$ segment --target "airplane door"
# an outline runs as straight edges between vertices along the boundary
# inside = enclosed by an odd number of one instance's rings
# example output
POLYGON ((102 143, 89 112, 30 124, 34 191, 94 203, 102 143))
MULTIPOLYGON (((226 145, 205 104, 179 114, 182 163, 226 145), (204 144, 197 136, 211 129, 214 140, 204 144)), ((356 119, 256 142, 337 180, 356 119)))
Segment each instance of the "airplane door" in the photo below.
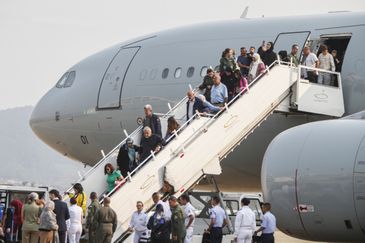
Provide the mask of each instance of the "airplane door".
POLYGON ((121 103, 120 103, 123 84, 125 78, 128 70, 132 62, 140 47, 129 47, 120 49, 118 53, 114 57, 108 67, 103 77, 100 87, 98 96, 97 109, 117 109, 121 107, 121 103))
POLYGON ((278 55, 280 51, 286 51, 288 55, 291 53, 291 48, 293 44, 297 44, 299 47, 298 54, 297 54, 300 61, 301 54, 304 47, 309 37, 310 33, 310 31, 303 31, 301 32, 290 32, 280 33, 277 37, 274 43, 274 50, 278 55))

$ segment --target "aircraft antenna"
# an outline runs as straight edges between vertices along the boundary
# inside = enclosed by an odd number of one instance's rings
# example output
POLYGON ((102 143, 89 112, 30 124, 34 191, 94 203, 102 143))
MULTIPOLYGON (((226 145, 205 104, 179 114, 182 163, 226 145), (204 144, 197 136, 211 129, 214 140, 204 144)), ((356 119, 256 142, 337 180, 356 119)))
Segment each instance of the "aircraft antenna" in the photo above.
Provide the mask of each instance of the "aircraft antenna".
POLYGON ((240 18, 245 19, 243 18, 247 18, 247 17, 249 6, 246 6, 240 17, 240 18))

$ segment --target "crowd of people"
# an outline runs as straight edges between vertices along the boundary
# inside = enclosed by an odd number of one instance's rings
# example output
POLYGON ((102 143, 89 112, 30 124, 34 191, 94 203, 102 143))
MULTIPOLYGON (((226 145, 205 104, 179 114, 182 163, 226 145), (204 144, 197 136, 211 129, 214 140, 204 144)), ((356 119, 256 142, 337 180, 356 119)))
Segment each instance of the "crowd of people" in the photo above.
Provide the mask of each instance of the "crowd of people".
MULTIPOLYGON (((7 213, 1 222, 0 239, 4 242, 16 242, 29 243, 79 243, 83 230, 83 220, 86 215, 86 198, 80 183, 76 183, 73 188, 75 192, 70 198, 69 205, 63 201, 59 191, 54 189, 49 191, 49 200, 47 201, 43 198, 39 198, 39 195, 35 192, 30 193, 23 204, 18 198, 11 201, 10 206, 15 209, 12 215, 10 215, 11 210, 7 210, 7 213)), ((100 207, 98 197, 94 191, 90 196, 91 202, 88 211, 85 225, 90 237, 90 242, 100 243, 107 242, 111 242, 112 235, 116 228, 117 224, 116 213, 109 207, 110 203, 110 199, 105 197, 103 207, 100 207)))
MULTIPOLYGON (((303 52, 303 56, 300 61, 299 45, 295 44, 292 45, 291 51, 288 56, 286 51, 280 51, 278 56, 274 51, 274 43, 263 41, 257 52, 255 47, 251 46, 248 53, 246 48, 242 46, 240 55, 235 59, 235 51, 231 48, 226 48, 222 53, 218 70, 214 71, 212 68, 208 68, 202 83, 199 87, 202 94, 196 93, 192 90, 187 91, 186 114, 186 121, 188 122, 192 119, 196 113, 205 114, 215 114, 224 109, 225 105, 230 101, 238 94, 243 92, 247 89, 250 82, 266 72, 269 66, 279 58, 283 61, 296 66, 300 65, 309 67, 309 69, 303 68, 302 73, 302 77, 312 82, 329 85, 335 85, 336 79, 334 76, 328 73, 311 70, 310 68, 319 68, 331 71, 338 71, 340 61, 336 57, 336 50, 332 50, 332 54, 329 54, 327 46, 323 45, 320 48, 320 53, 318 57, 310 51, 310 47, 304 47, 303 52)), ((117 160, 118 168, 114 169, 114 167, 110 164, 105 165, 105 174, 107 175, 108 187, 108 193, 134 170, 139 164, 151 156, 151 152, 158 153, 179 131, 180 125, 173 116, 168 118, 167 132, 163 136, 161 127, 161 123, 158 115, 154 114, 151 105, 147 104, 144 108, 145 117, 143 121, 143 127, 142 138, 138 146, 134 143, 133 139, 128 138, 125 144, 120 148, 117 160)))

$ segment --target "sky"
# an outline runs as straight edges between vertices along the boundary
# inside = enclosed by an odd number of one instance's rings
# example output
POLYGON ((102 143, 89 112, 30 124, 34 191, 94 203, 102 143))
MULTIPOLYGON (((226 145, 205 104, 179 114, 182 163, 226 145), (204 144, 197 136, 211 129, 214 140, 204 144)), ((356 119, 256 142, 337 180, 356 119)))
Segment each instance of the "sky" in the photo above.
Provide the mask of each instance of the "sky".
POLYGON ((259 1, 231 0, 138 0, 131 1, 121 0, 98 1, 92 0, 64 0, 60 1, 38 0, 0 0, 0 110, 15 107, 35 104, 57 81, 68 68, 89 55, 115 44, 129 39, 168 28, 196 23, 239 18, 245 7, 250 6, 247 17, 251 18, 265 16, 265 17, 310 14, 344 10, 355 11, 365 11, 365 1, 359 0, 336 1, 332 0, 309 0, 301 1, 283 0, 263 0, 259 1))

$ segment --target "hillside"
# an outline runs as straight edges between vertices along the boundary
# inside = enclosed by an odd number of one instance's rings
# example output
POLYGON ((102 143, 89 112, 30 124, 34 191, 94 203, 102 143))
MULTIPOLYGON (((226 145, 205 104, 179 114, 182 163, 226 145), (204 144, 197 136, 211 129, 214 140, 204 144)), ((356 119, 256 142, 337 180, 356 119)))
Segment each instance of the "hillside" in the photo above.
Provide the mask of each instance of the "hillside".
POLYGON ((54 151, 35 136, 30 127, 28 122, 33 108, 30 106, 4 110, 0 110, 0 183, 13 182, 27 182, 56 187, 61 190, 68 188, 72 182, 78 179, 78 171, 84 173, 87 169, 80 163, 71 160, 54 151))

